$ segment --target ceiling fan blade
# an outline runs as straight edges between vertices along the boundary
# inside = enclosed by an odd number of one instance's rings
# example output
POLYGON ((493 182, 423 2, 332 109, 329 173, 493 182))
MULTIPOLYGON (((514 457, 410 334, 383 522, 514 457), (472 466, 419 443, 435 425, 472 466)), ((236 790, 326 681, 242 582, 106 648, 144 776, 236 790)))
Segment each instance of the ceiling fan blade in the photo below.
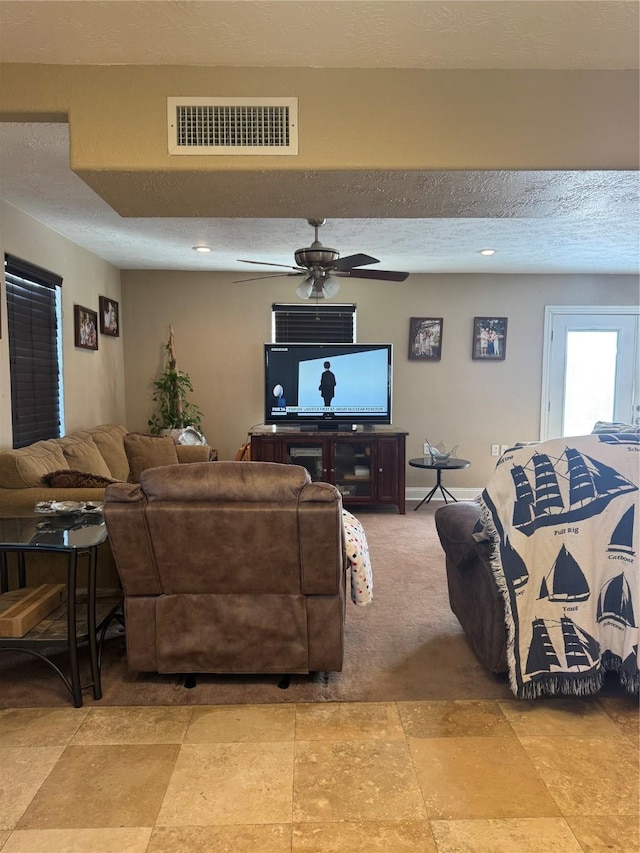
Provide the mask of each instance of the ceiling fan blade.
POLYGON ((233 280, 232 283, 241 283, 245 282, 278 277, 299 276, 306 274, 306 271, 295 271, 297 272, 279 273, 275 273, 267 274, 255 277, 248 278, 244 278, 240 280, 233 280))
POLYGON ((410 273, 396 271, 380 270, 369 270, 352 269, 341 274, 351 277, 401 282, 407 279, 410 273))
POLYGON ((360 253, 341 258, 333 265, 336 270, 341 271, 350 269, 354 267, 375 263, 379 263, 379 260, 365 254, 360 253))
POLYGON ((248 263, 255 264, 263 266, 267 265, 281 267, 287 269, 292 269, 297 271, 301 268, 294 266, 281 264, 277 263, 257 261, 254 260, 238 259, 238 262, 248 263))

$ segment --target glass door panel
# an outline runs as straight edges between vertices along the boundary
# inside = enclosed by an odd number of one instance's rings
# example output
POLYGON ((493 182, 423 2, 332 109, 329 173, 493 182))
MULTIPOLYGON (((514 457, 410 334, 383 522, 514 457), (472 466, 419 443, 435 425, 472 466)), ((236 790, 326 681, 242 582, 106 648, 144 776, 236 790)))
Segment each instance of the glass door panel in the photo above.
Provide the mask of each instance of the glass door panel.
POLYGON ((307 469, 311 477, 312 481, 321 481, 326 479, 323 463, 323 446, 322 442, 314 443, 312 440, 304 443, 292 442, 286 442, 285 447, 285 462, 302 466, 307 469))
POLYGON ((368 441, 356 442, 352 441, 344 442, 336 441, 334 445, 333 472, 332 480, 344 497, 355 498, 372 498, 372 443, 368 441))
POLYGON ((616 386, 616 363, 618 348, 618 330, 613 330, 568 330, 566 341, 566 369, 563 420, 563 435, 581 435, 590 433, 596 421, 613 421, 616 386))

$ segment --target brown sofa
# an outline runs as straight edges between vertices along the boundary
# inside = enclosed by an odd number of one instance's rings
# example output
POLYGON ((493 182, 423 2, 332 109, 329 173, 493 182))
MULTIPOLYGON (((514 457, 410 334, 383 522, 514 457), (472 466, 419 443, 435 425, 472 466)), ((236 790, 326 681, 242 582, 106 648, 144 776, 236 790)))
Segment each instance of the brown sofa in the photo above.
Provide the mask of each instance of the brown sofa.
MULTIPOLYGON (((113 480, 124 481, 137 479, 142 468, 169 463, 207 461, 212 450, 206 445, 181 446, 168 439, 131 433, 122 424, 106 424, 67 435, 61 438, 37 442, 24 448, 0 451, 0 516, 18 516, 32 512, 37 502, 51 500, 103 501, 105 485, 113 480), (77 484, 95 481, 103 485, 87 487, 77 484)), ((45 555, 41 561, 34 554, 30 559, 30 564, 40 563, 30 575, 30 584, 54 581, 59 576, 56 569, 48 571, 45 564, 55 563, 55 556, 45 555)), ((111 586, 117 579, 108 541, 100 549, 99 564, 100 584, 111 586)))
POLYGON ((476 502, 461 501, 440 507, 435 512, 436 529, 445 554, 445 561, 449 598, 451 609, 458 619, 474 652, 490 671, 498 673, 507 672, 505 612, 503 600, 495 581, 490 561, 491 543, 487 541, 475 541, 474 530, 480 519, 480 508, 476 502))
POLYGON ((139 487, 118 484, 109 486, 105 494, 105 518, 124 592, 128 663, 132 670, 166 673, 303 673, 342 669, 346 585, 341 496, 333 485, 311 482, 307 470, 298 466, 259 462, 213 462, 172 468, 160 467, 143 472, 139 487))

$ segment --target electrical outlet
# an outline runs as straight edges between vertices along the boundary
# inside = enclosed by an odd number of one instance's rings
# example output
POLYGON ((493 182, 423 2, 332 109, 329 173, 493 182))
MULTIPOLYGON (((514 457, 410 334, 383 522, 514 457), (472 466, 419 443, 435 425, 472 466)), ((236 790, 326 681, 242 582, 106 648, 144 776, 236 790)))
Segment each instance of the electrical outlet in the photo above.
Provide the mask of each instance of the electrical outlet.
POLYGON ((491 455, 495 457, 499 456, 500 454, 500 446, 497 444, 492 444, 491 447, 491 455))
POLYGON ((500 455, 502 455, 508 450, 511 445, 507 444, 502 444, 500 447, 500 455))
POLYGON ((425 441, 423 445, 423 454, 424 456, 428 456, 429 454, 429 443, 425 441))

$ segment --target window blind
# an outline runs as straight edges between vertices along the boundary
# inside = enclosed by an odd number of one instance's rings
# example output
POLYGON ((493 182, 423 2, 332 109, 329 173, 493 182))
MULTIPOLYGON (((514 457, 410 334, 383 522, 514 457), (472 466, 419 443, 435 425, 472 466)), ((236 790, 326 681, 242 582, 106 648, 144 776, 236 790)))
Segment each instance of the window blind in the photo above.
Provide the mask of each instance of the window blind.
POLYGON ((58 301, 62 278, 56 274, 6 253, 5 269, 12 414, 13 448, 20 448, 39 440, 59 437, 61 433, 60 388, 61 384, 58 344, 58 301))
POLYGON ((272 308, 272 338, 274 343, 351 343, 356 341, 356 304, 307 305, 273 303, 272 308))

